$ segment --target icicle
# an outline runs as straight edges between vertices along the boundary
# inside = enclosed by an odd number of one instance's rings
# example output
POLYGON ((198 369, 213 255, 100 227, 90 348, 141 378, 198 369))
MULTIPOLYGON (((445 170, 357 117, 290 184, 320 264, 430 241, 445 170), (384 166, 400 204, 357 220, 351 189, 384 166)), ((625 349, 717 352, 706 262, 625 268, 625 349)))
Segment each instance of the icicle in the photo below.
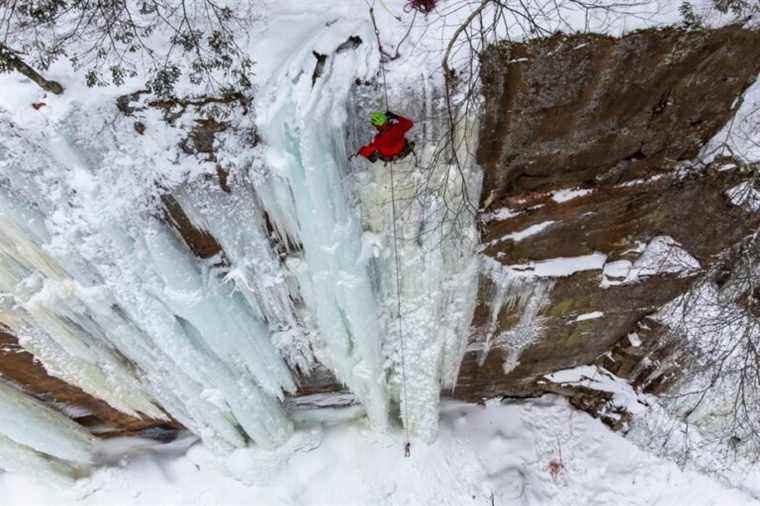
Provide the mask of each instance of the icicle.
POLYGON ((380 347, 382 335, 378 319, 378 308, 366 264, 362 260, 362 232, 357 209, 352 205, 343 180, 347 157, 345 142, 346 103, 357 72, 366 74, 365 57, 371 46, 363 45, 355 50, 335 51, 344 41, 358 33, 363 41, 373 40, 369 25, 339 22, 327 29, 315 32, 314 39, 285 60, 287 64, 267 82, 258 104, 260 132, 267 145, 265 154, 270 176, 253 181, 269 215, 277 225, 303 245, 303 260, 295 273, 304 302, 311 311, 319 330, 320 342, 313 343, 317 357, 335 372, 338 378, 348 386, 366 406, 369 418, 377 428, 387 427, 387 405, 380 347), (313 62, 312 47, 320 47, 320 52, 332 55, 316 83, 309 77, 313 62))
POLYGON ((58 371, 62 378, 103 399, 117 409, 134 416, 144 413, 162 419, 162 414, 141 391, 139 383, 119 360, 97 338, 85 330, 92 325, 86 314, 87 310, 76 297, 77 286, 66 274, 62 267, 31 241, 24 231, 6 215, 0 214, 0 291, 15 298, 16 304, 12 311, 3 310, 4 317, 1 321, 16 331, 22 345, 26 345, 48 364, 50 371, 58 371), (77 369, 80 374, 67 374, 63 371, 77 369))
POLYGON ((80 426, 63 415, 49 408, 39 401, 0 381, 0 434, 19 444, 28 446, 39 452, 65 460, 82 463, 92 462, 93 437, 80 426))
POLYGON ((74 483, 76 472, 73 467, 65 463, 47 457, 26 446, 19 444, 0 434, 0 469, 10 472, 21 473, 39 478, 40 481, 51 483, 61 488, 67 488, 74 483))
MULTIPOLYGON (((70 185, 69 171, 91 178, 96 171, 84 166, 85 160, 104 158, 81 156, 58 133, 53 152, 67 156, 55 164, 44 157, 45 149, 24 151, 34 134, 13 138, 14 143, 2 155, 17 154, 14 179, 0 182, 0 290, 14 297, 0 305, 0 321, 13 329, 21 344, 43 362, 49 373, 79 387, 125 413, 167 420, 164 409, 220 452, 247 445, 247 437, 268 448, 288 439, 293 427, 276 399, 295 388, 291 375, 269 340, 269 329, 243 297, 202 265, 147 213, 92 213, 101 192, 111 188, 92 181, 70 193, 47 190, 70 185), (22 155, 35 164, 47 166, 40 177, 19 163, 22 155), (57 227, 52 234, 46 228, 52 222, 57 227), (39 215, 41 209, 48 213, 47 220, 39 215), (162 246, 150 245, 153 239, 162 246)), ((44 138, 41 145, 53 146, 44 138)))
POLYGON ((264 320, 275 330, 291 329, 297 326, 294 316, 294 310, 283 270, 266 233, 266 226, 253 189, 248 182, 240 178, 233 182, 229 193, 224 192, 221 188, 198 184, 176 193, 176 198, 194 225, 204 230, 213 230, 215 239, 219 242, 230 265, 230 277, 237 291, 243 295, 258 317, 264 320), (236 220, 230 220, 228 216, 235 216, 236 220))
POLYGON ((491 318, 481 353, 481 362, 485 360, 492 347, 496 346, 507 349, 508 353, 504 366, 505 374, 517 367, 519 355, 524 348, 540 339, 542 330, 542 320, 538 315, 549 301, 548 296, 555 283, 550 279, 534 276, 525 276, 503 267, 497 260, 485 259, 484 273, 491 278, 497 288, 497 293, 491 303, 491 318), (496 334, 497 319, 504 309, 517 316, 517 321, 506 331, 496 334))

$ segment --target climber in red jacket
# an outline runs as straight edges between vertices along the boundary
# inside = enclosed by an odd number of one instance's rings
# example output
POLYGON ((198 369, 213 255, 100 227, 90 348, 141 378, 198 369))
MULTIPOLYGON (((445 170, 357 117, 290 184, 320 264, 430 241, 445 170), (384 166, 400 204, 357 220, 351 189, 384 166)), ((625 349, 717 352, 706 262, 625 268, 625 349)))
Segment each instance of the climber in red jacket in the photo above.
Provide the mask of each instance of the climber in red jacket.
POLYGON ((378 131, 371 143, 361 148, 357 154, 362 156, 373 162, 379 160, 389 162, 406 157, 413 149, 413 145, 405 137, 406 133, 413 127, 413 122, 409 119, 386 110, 386 112, 373 112, 370 116, 370 121, 378 131))

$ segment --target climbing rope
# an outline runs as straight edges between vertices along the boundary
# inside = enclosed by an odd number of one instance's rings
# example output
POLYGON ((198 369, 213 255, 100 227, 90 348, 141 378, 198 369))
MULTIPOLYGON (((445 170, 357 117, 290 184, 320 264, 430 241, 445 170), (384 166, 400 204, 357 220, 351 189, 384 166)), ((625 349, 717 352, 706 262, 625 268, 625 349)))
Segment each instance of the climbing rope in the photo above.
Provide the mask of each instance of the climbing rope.
MULTIPOLYGON (((389 162, 389 167, 392 209, 393 239, 396 291, 397 313, 396 317, 400 342, 401 368, 402 425, 404 426, 405 441, 404 442, 404 451, 405 457, 410 457, 411 453, 411 446, 410 435, 408 424, 404 422, 404 415, 409 416, 406 374, 405 352, 406 348, 401 315, 401 277, 400 260, 398 248, 397 215, 393 167, 393 162, 389 162)), ((386 73, 381 56, 380 67, 383 81, 385 109, 389 111, 389 97, 386 73)), ((373 7, 370 7, 370 14, 379 46, 380 44, 380 34, 374 19, 373 7)))
POLYGON ((401 16, 393 12, 386 4, 383 0, 379 0, 379 2, 384 9, 393 17, 397 20, 400 21, 402 20, 401 16))
POLYGON ((381 60, 380 65, 380 66, 383 78, 384 93, 385 99, 385 108, 387 112, 389 109, 389 96, 388 91, 387 80, 385 70, 383 64, 381 60))
MULTIPOLYGON (((395 195, 393 169, 393 163, 391 163, 389 171, 390 177, 393 232, 393 239, 395 266, 395 271, 397 294, 397 318, 398 331, 401 347, 401 381, 403 404, 403 412, 408 418, 408 404, 405 357, 406 353, 405 338, 403 333, 401 313, 401 284, 400 263, 398 249, 397 215, 395 195)), ((408 425, 404 421, 402 415, 402 421, 405 431, 405 456, 410 457, 410 438, 408 425)))

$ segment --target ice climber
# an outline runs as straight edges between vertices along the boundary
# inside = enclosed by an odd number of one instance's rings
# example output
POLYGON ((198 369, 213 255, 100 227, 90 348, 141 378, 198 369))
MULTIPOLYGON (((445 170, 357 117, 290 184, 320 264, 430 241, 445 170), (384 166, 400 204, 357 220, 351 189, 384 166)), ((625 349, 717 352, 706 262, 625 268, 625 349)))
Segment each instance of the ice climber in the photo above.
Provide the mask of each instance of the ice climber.
POLYGON ((362 156, 373 162, 380 160, 388 162, 404 158, 413 151, 413 144, 406 139, 405 135, 413 126, 413 122, 409 119, 389 111, 383 112, 372 112, 369 120, 378 131, 371 143, 361 148, 357 154, 362 156))

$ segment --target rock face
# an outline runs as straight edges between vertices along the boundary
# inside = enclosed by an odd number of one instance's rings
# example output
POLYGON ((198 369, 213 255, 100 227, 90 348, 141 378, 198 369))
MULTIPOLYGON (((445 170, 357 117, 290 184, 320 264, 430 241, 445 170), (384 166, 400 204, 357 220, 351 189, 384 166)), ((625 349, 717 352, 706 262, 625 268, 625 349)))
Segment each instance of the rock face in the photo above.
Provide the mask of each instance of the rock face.
POLYGON ((527 44, 503 44, 490 48, 484 57, 482 76, 486 105, 478 157, 484 170, 483 237, 486 270, 473 323, 474 335, 453 396, 469 400, 502 395, 530 395, 559 389, 541 378, 550 372, 596 362, 652 392, 662 391, 677 377, 676 362, 663 367, 674 348, 646 317, 691 287, 698 266, 709 267, 715 255, 729 247, 760 223, 759 218, 729 204, 724 192, 741 181, 742 177, 718 162, 709 167, 692 167, 682 162, 695 158, 704 144, 731 118, 738 98, 760 72, 760 33, 730 27, 714 31, 647 30, 616 39, 594 35, 556 36, 527 44), (632 276, 659 245, 668 245, 659 263, 684 265, 649 269, 643 277, 632 276), (547 259, 572 258, 577 268, 543 275, 540 266, 555 265, 547 259), (647 336, 642 347, 632 347, 626 336, 637 331, 647 336))
POLYGON ((731 117, 736 98, 756 77, 760 60, 760 34, 736 27, 690 32, 673 29, 639 31, 618 39, 595 35, 557 36, 525 44, 502 44, 490 48, 484 57, 482 75, 486 105, 478 158, 485 170, 484 198, 497 206, 503 198, 543 188, 589 182, 621 182, 667 170, 672 161, 693 159, 701 147, 731 117))

